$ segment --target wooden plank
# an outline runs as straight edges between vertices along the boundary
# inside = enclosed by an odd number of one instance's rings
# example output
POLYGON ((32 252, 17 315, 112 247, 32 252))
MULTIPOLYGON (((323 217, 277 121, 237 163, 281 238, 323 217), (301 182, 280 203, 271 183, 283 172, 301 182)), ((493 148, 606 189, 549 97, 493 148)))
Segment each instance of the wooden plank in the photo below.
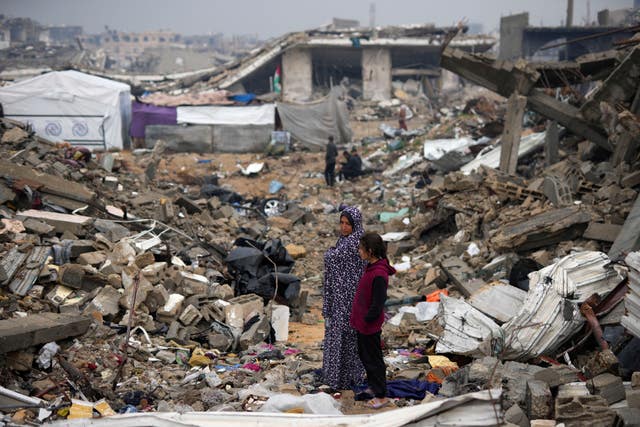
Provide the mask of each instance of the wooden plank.
POLYGON ((28 316, 24 318, 17 318, 0 321, 0 353, 5 353, 21 349, 27 348, 34 345, 42 344, 84 334, 91 324, 91 319, 83 316, 53 313, 43 313, 28 316))

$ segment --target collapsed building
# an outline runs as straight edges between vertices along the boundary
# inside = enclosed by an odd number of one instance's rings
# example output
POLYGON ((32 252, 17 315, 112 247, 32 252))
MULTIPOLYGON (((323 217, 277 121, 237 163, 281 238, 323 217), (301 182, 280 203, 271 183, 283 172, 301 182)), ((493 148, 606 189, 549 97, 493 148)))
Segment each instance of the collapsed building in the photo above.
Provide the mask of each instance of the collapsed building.
POLYGON ((634 425, 640 412, 638 278, 640 165, 636 108, 638 103, 637 48, 634 44, 565 62, 504 61, 455 48, 455 37, 441 54, 441 66, 472 82, 448 95, 447 103, 416 111, 408 132, 395 128, 384 114, 385 101, 356 103, 351 112, 351 125, 374 122, 373 133, 365 125, 345 147, 359 147, 368 173, 333 189, 322 186, 322 153, 296 151, 265 157, 261 154, 169 154, 164 143, 138 152, 96 152, 93 156, 67 145, 57 146, 34 135, 28 127, 7 119, 2 120, 0 207, 3 227, 0 231, 0 339, 3 364, 0 401, 10 422, 86 418, 76 423, 181 423, 193 425, 266 424, 503 425, 634 425), (357 390, 330 396, 316 372, 322 361, 321 278, 323 251, 336 241, 332 233, 340 201, 361 207, 366 230, 381 233, 399 276, 389 284, 388 318, 383 331, 388 380, 407 393, 394 395, 395 408, 387 412, 364 416, 357 390), (266 199, 279 199, 282 208, 265 214, 266 199))

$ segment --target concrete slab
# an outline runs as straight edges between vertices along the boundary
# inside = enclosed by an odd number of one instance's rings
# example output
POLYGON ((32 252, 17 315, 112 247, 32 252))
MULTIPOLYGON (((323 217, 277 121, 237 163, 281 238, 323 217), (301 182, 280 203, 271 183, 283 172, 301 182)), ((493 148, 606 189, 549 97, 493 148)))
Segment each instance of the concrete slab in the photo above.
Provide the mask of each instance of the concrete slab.
POLYGON ((5 320, 0 321, 0 353, 5 353, 29 347, 35 345, 46 343, 84 334, 91 324, 91 319, 83 316, 69 315, 54 313, 43 313, 25 317, 5 320))

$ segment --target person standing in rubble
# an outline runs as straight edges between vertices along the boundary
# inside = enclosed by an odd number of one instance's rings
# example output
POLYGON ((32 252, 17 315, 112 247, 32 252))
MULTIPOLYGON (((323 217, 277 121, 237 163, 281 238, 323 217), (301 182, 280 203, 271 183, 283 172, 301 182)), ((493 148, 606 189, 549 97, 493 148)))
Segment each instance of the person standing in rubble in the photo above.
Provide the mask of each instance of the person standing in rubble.
POLYGON ((401 105, 398 111, 398 118, 399 128, 406 131, 408 130, 406 123, 407 110, 405 105, 401 105))
POLYGON ((336 158, 338 154, 337 146, 335 145, 333 136, 329 136, 326 150, 325 161, 325 169, 324 173, 326 184, 331 187, 335 184, 335 172, 336 158))
POLYGON ((396 271, 388 262, 385 245, 380 235, 376 233, 366 233, 361 237, 359 245, 359 257, 368 263, 366 269, 359 282, 353 302, 350 323, 357 332, 357 342, 358 354, 366 371, 368 387, 375 397, 369 401, 369 406, 378 409, 388 404, 386 381, 386 368, 382 352, 381 331, 384 320, 384 304, 386 300, 389 276, 393 275, 396 271))
POLYGON ((361 361, 355 356, 357 349, 357 342, 356 331, 352 329, 349 322, 353 300, 358 282, 364 271, 366 264, 358 255, 359 238, 365 233, 362 226, 362 215, 356 207, 345 207, 340 213, 340 236, 335 246, 328 249, 324 255, 323 299, 322 314, 325 320, 325 327, 322 374, 324 383, 336 391, 348 388, 360 383, 364 378, 365 372, 361 361))

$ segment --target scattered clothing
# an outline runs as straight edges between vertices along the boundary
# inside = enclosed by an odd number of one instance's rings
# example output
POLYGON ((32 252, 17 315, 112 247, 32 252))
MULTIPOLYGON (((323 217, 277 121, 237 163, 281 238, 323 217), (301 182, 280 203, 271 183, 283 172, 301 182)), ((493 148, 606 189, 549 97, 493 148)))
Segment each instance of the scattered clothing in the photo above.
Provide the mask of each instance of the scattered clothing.
MULTIPOLYGON (((387 382, 387 397, 394 398, 403 398, 421 400, 425 398, 427 392, 428 392, 436 396, 441 386, 439 383, 433 383, 428 381, 412 380, 392 380, 387 382)), ((361 401, 371 399, 373 396, 370 390, 367 390, 368 386, 366 383, 353 388, 355 395, 355 400, 361 401)))

